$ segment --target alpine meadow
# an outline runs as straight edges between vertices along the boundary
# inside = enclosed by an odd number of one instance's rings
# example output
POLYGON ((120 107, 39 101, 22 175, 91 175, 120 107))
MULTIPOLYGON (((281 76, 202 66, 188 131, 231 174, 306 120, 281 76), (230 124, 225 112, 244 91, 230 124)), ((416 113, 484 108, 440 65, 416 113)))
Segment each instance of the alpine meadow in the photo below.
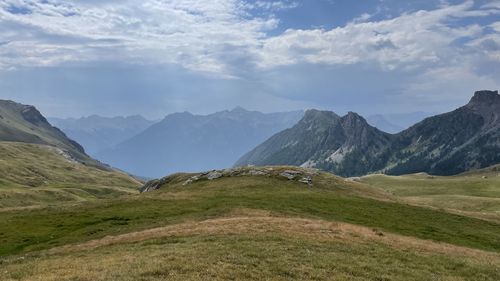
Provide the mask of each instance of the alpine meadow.
POLYGON ((431 0, 421 1, 369 0, 355 3, 347 0, 123 0, 81 1, 59 0, 0 0, 0 280, 10 281, 317 280, 374 281, 496 281, 500 280, 500 43, 500 0, 431 0))

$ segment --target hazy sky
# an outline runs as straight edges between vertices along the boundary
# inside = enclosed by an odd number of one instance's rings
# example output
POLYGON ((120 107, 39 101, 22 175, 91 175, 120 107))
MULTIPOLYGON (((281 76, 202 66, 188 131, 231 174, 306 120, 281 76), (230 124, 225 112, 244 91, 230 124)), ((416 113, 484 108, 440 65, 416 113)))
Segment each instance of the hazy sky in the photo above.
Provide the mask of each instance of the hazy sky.
POLYGON ((410 0, 306 0, 300 1, 180 0, 0 0, 0 98, 36 105, 45 115, 62 117, 98 114, 107 116, 141 114, 151 118, 158 118, 172 112, 185 111, 208 113, 237 106, 269 112, 311 108, 329 109, 341 113, 350 110, 364 114, 415 111, 443 112, 464 104, 477 89, 500 89, 500 0, 478 1, 410 0))

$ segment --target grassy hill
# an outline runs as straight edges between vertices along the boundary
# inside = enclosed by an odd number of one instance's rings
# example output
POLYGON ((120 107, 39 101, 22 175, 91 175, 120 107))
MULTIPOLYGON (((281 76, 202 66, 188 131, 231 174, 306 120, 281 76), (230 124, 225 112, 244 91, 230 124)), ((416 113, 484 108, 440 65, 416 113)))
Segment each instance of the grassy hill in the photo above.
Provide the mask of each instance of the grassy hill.
POLYGON ((340 280, 494 280, 500 275, 500 223, 452 213, 441 210, 408 205, 379 188, 316 171, 287 167, 248 168, 200 174, 178 174, 154 182, 155 191, 111 199, 31 210, 21 210, 0 212, 0 280, 163 280, 322 280, 334 278, 340 280))
POLYGON ((424 173, 400 176, 372 175, 361 178, 361 182, 383 189, 397 197, 403 202, 417 205, 428 206, 445 210, 469 216, 492 220, 500 223, 500 166, 493 166, 493 167, 448 177, 432 176, 424 173))
POLYGON ((10 208, 29 207, 67 202, 85 201, 100 198, 112 198, 122 195, 135 193, 140 183, 127 175, 110 169, 105 170, 92 166, 87 166, 74 160, 61 149, 52 146, 14 142, 0 142, 0 211, 10 208))

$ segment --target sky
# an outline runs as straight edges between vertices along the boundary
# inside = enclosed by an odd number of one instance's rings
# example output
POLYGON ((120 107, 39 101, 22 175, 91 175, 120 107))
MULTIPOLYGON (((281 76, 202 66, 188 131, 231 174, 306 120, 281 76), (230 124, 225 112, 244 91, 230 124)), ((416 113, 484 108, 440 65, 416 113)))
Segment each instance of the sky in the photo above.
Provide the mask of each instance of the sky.
POLYGON ((240 106, 248 109, 270 112, 315 108, 332 110, 338 113, 353 111, 366 115, 423 111, 428 112, 445 112, 465 104, 476 90, 500 88, 500 0, 463 0, 459 1, 429 0, 302 0, 72 0, 0 0, 0 99, 9 99, 36 106, 48 117, 76 117, 96 114, 107 116, 139 114, 156 119, 170 113, 182 111, 204 114, 240 106))

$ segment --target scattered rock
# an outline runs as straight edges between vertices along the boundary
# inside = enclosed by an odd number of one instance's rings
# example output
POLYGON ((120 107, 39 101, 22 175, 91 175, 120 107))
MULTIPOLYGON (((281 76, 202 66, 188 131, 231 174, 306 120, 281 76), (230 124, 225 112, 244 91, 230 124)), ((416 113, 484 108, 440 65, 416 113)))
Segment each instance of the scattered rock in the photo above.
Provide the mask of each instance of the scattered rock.
POLYGON ((299 181, 300 182, 308 185, 312 185, 312 177, 308 176, 304 176, 306 177, 302 177, 299 181))
POLYGON ((361 180, 361 178, 359 177, 349 177, 351 178, 346 178, 347 181, 360 182, 361 180))
POLYGON ((267 175, 269 174, 264 171, 260 170, 251 170, 243 174, 245 175, 256 176, 260 176, 267 175))
POLYGON ((198 175, 196 175, 191 177, 183 183, 183 186, 187 185, 191 183, 199 180, 200 178, 200 176, 198 175))
POLYGON ((166 178, 152 180, 147 182, 140 190, 141 193, 153 191, 158 189, 162 187, 161 186, 167 183, 171 180, 169 177, 164 177, 166 178))
POLYGON ((298 175, 303 173, 301 171, 289 170, 285 170, 284 173, 290 173, 288 174, 298 175))
POLYGON ((208 180, 212 180, 220 178, 224 175, 223 174, 217 171, 213 171, 209 173, 208 172, 207 178, 208 180))
MULTIPOLYGON (((313 177, 319 174, 319 170, 315 169, 306 169, 302 168, 299 170, 285 170, 275 169, 268 167, 253 167, 249 168, 240 168, 220 170, 214 170, 193 175, 183 182, 182 185, 185 186, 200 180, 215 180, 224 177, 258 176, 275 177, 283 177, 289 180, 293 180, 311 186, 313 185, 313 177)), ((165 184, 174 180, 177 176, 174 175, 160 179, 148 181, 141 189, 141 192, 146 192, 156 190, 165 184)))
POLYGON ((281 174, 280 172, 280 176, 287 178, 288 180, 292 180, 296 177, 294 176, 296 175, 285 172, 282 172, 281 174))

